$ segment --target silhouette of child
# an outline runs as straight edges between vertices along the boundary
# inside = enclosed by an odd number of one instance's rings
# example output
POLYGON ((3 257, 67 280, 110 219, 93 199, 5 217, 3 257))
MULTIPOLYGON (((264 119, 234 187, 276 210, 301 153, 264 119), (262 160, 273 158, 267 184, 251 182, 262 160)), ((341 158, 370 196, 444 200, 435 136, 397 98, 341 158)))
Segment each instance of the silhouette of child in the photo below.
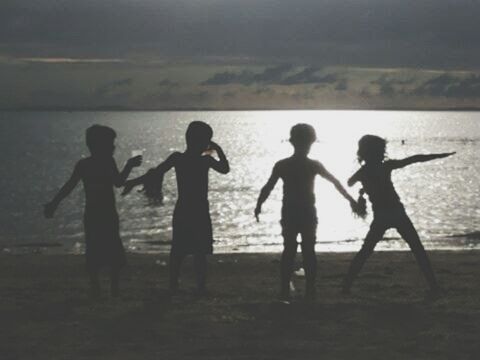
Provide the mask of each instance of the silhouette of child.
POLYGON ((146 194, 155 194, 161 199, 161 188, 164 174, 172 168, 175 168, 178 191, 178 197, 173 215, 173 228, 172 245, 170 255, 170 274, 169 287, 173 293, 177 291, 178 287, 181 265, 187 255, 194 255, 194 263, 197 279, 198 294, 203 296, 206 292, 206 278, 207 264, 206 255, 213 253, 213 243, 212 228, 209 210, 208 191, 208 173, 210 168, 225 175, 229 172, 229 163, 221 147, 212 141, 213 131, 209 125, 200 121, 190 123, 186 132, 186 141, 187 147, 185 153, 175 152, 157 167, 138 178, 127 181, 123 194, 128 194, 136 185, 144 184, 146 194), (208 150, 212 150, 217 153, 219 161, 204 153, 208 150), (151 188, 157 186, 157 190, 151 188))
POLYGON ((319 175, 334 184, 336 188, 350 203, 352 207, 356 206, 355 200, 350 196, 338 180, 326 170, 320 162, 307 158, 312 144, 316 141, 316 134, 314 128, 307 124, 297 124, 291 128, 290 141, 294 148, 294 154, 290 157, 279 161, 274 165, 272 173, 267 183, 261 190, 254 213, 258 222, 262 205, 269 195, 279 179, 283 179, 283 201, 281 215, 282 235, 284 239, 284 248, 281 259, 281 276, 280 299, 288 302, 290 298, 290 280, 293 269, 294 260, 297 250, 297 235, 301 234, 302 239, 301 244, 306 280, 305 298, 312 301, 315 297, 316 260, 315 248, 317 220, 315 204, 314 185, 315 176, 319 175))
POLYGON ((439 293, 439 288, 427 255, 416 231, 403 206, 391 180, 392 171, 415 163, 428 161, 449 156, 455 153, 447 153, 412 156, 401 160, 385 160, 386 142, 383 138, 372 135, 365 135, 359 140, 357 153, 359 162, 364 165, 348 180, 348 186, 353 186, 356 182, 360 182, 372 205, 373 213, 373 221, 361 249, 353 259, 343 284, 343 292, 348 293, 356 277, 367 259, 373 252, 376 245, 382 238, 386 230, 390 228, 395 228, 408 244, 411 249, 430 288, 429 297, 437 297, 439 293))
POLYGON ((111 289, 111 296, 116 297, 119 291, 118 284, 119 272, 125 263, 125 257, 124 250, 119 233, 119 221, 115 201, 113 186, 122 187, 132 168, 140 165, 142 160, 141 156, 134 157, 128 160, 123 170, 119 173, 113 155, 115 147, 114 142, 116 135, 114 130, 106 126, 94 125, 86 130, 86 140, 91 156, 77 162, 70 178, 59 191, 52 201, 44 206, 44 214, 46 218, 52 218, 56 209, 62 200, 67 197, 81 180, 85 191, 85 201, 84 223, 86 242, 86 262, 90 283, 91 297, 98 298, 100 294, 99 273, 101 268, 108 267, 110 271, 111 289))

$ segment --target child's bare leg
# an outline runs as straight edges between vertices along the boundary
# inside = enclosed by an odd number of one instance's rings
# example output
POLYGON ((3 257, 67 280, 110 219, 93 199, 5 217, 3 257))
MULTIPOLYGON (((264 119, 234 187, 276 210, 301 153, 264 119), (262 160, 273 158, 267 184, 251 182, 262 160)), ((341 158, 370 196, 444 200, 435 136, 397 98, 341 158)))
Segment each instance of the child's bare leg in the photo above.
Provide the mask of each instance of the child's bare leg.
POLYGON ((89 270, 88 272, 89 278, 90 292, 90 296, 94 299, 98 299, 100 296, 100 291, 99 274, 98 270, 89 270))
POLYGON ((284 234, 284 249, 281 258, 281 283, 280 296, 282 300, 290 300, 290 283, 291 277, 293 270, 294 261, 297 250, 297 244, 296 240, 297 234, 284 234))
POLYGON ((186 254, 181 253, 178 253, 174 251, 170 251, 169 272, 169 289, 172 291, 176 291, 178 290, 180 271, 181 266, 186 254))
POLYGON ((414 226, 407 216, 397 228, 397 230, 404 239, 408 244, 412 251, 429 286, 432 291, 438 291, 439 287, 434 274, 433 270, 426 252, 421 242, 418 234, 414 226))
POLYGON ((355 279, 361 270, 363 266, 368 258, 373 252, 376 245, 382 238, 386 230, 386 227, 380 224, 378 224, 374 221, 371 226, 369 231, 359 252, 355 256, 351 263, 347 274, 343 282, 342 292, 348 293, 355 279))
POLYGON ((315 252, 315 230, 303 233, 302 234, 302 242, 301 247, 302 251, 303 261, 305 272, 306 285, 305 292, 305 298, 308 300, 314 300, 316 293, 315 288, 315 284, 317 269, 317 260, 315 252))
POLYGON ((119 269, 116 267, 112 267, 110 270, 110 286, 111 296, 114 297, 118 297, 119 295, 119 269))
POLYGON ((194 266, 196 273, 197 286, 198 292, 202 294, 206 292, 206 284, 207 266, 207 262, 206 255, 200 254, 198 254, 194 256, 194 266))

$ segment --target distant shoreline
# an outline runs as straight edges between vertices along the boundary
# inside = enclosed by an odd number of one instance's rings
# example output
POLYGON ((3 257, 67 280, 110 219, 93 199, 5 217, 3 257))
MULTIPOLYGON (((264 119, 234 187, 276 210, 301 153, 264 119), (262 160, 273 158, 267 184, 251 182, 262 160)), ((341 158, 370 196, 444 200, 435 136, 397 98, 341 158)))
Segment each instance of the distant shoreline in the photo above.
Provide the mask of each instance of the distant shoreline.
MULTIPOLYGON (((84 256, 84 251, 74 250, 76 251, 66 251, 62 249, 62 244, 58 243, 48 243, 41 245, 22 244, 13 246, 0 246, 0 256, 27 256, 31 255, 36 256, 84 256)), ((280 256, 282 250, 261 252, 257 251, 230 251, 214 250, 212 256, 272 256, 280 256)), ((427 253, 450 253, 454 254, 463 253, 480 252, 480 248, 448 248, 432 249, 426 248, 427 253)), ((143 251, 131 251, 126 249, 127 256, 164 256, 169 254, 169 246, 164 249, 143 251)), ((317 257, 325 255, 330 256, 354 254, 358 251, 353 250, 337 251, 328 251, 316 250, 317 257)), ((387 249, 383 248, 375 249, 376 253, 392 254, 393 253, 409 253, 410 249, 407 247, 403 249, 387 249)), ((298 256, 301 256, 301 252, 298 248, 298 256)))
MULTIPOLYGON (((83 240, 81 240, 82 247, 78 248, 70 246, 68 248, 65 243, 61 241, 39 242, 34 241, 30 242, 20 243, 0 244, 0 254, 8 255, 83 255, 84 245, 83 240)), ((442 247, 437 244, 435 249, 429 247, 429 242, 424 244, 428 252, 451 252, 455 253, 462 252, 480 251, 480 247, 476 244, 480 243, 480 231, 475 231, 470 233, 453 235, 435 239, 428 239, 438 242, 442 241, 445 242, 452 239, 462 239, 466 241, 470 240, 477 245, 470 247, 464 246, 450 247, 444 246, 442 247)), ((282 244, 278 243, 265 251, 259 251, 251 250, 247 247, 241 249, 237 249, 233 246, 228 246, 214 245, 214 255, 228 256, 245 255, 265 255, 269 256, 281 253, 282 244)), ((143 256, 157 255, 160 256, 169 253, 171 243, 168 241, 147 241, 140 243, 144 245, 158 245, 158 247, 131 250, 128 246, 128 240, 123 243, 128 254, 143 256)), ((393 238, 384 238, 377 247, 376 252, 389 253, 393 253, 398 252, 403 253, 411 251, 405 242, 405 248, 382 248, 382 244, 388 243, 393 238)), ((318 241, 316 251, 317 255, 326 254, 351 254, 356 252, 360 248, 351 250, 329 251, 318 249, 318 245, 322 246, 322 241, 318 241)), ((401 240, 400 236, 394 240, 401 240)), ((324 247, 327 244, 323 242, 324 247)), ((255 246, 250 247, 255 249, 255 246)))

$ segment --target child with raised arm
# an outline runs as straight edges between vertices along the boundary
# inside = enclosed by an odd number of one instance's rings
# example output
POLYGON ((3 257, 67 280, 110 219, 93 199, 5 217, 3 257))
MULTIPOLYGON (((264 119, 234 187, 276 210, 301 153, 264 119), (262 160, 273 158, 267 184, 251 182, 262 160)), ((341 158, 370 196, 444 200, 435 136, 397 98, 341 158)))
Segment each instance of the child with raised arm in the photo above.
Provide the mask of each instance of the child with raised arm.
POLYGON ((316 138, 315 128, 307 124, 297 124, 291 128, 290 141, 294 148, 294 154, 290 157, 279 161, 274 165, 272 173, 268 181, 260 193, 255 210, 255 216, 258 222, 262 205, 269 195, 279 179, 283 179, 283 199, 281 217, 282 234, 284 241, 284 248, 281 259, 281 276, 280 299, 287 302, 290 300, 290 280, 293 270, 294 259, 297 251, 297 235, 301 234, 301 247, 306 279, 305 296, 307 300, 314 300, 315 294, 316 260, 315 248, 317 221, 314 190, 314 181, 317 174, 334 184, 336 188, 350 203, 352 207, 356 207, 356 202, 347 192, 338 180, 326 170, 324 166, 318 161, 308 158, 309 151, 316 138))
POLYGON ((79 182, 83 182, 85 193, 85 202, 84 223, 86 243, 86 262, 90 283, 91 297, 96 298, 100 296, 99 272, 102 267, 106 267, 110 269, 111 295, 117 298, 119 291, 119 271, 125 263, 125 257, 124 250, 119 233, 119 221, 115 201, 114 186, 119 187, 123 186, 132 168, 140 165, 142 160, 141 156, 134 157, 128 160, 123 170, 119 173, 113 155, 115 147, 114 142, 116 135, 114 130, 106 126, 94 125, 86 130, 86 140, 91 156, 78 161, 70 178, 60 190, 51 202, 45 205, 44 214, 46 218, 52 218, 56 209, 62 200, 69 195, 79 182))
POLYGON ((141 177, 128 181, 125 185, 124 194, 128 194, 135 186, 143 184, 147 195, 152 194, 161 200, 161 188, 164 174, 171 169, 175 168, 178 191, 178 197, 173 215, 173 232, 169 266, 170 272, 169 287, 173 294, 178 290, 181 265, 186 255, 193 255, 197 281, 198 295, 204 295, 206 291, 206 278, 207 264, 206 255, 213 253, 213 244, 212 227, 209 210, 208 191, 208 178, 209 168, 226 175, 229 171, 229 163, 221 147, 217 144, 211 141, 213 134, 212 128, 206 123, 199 121, 190 123, 186 132, 186 139, 187 147, 185 153, 175 152, 171 155, 155 169, 151 170, 141 177), (219 161, 204 153, 208 150, 212 150, 217 153, 219 161))
POLYGON ((359 140, 357 153, 358 159, 362 166, 348 181, 348 185, 352 187, 355 183, 360 182, 372 205, 373 213, 373 221, 367 234, 362 247, 353 260, 343 283, 343 292, 348 293, 356 277, 367 259, 373 252, 376 245, 382 238, 387 229, 395 228, 408 244, 411 249, 430 288, 429 297, 437 297, 439 293, 439 288, 427 255, 416 230, 407 214, 391 180, 392 171, 412 164, 447 157, 455 153, 447 153, 412 156, 401 160, 385 160, 386 142, 383 138, 372 135, 365 135, 359 140))

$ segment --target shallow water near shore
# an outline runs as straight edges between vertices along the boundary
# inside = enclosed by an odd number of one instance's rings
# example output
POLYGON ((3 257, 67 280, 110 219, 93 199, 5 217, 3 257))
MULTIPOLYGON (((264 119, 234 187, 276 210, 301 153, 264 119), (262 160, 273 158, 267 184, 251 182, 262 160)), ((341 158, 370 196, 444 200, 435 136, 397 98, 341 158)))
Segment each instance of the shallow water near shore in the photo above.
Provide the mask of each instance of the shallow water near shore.
MULTIPOLYGON (((480 169, 478 158, 480 143, 480 112, 324 111, 263 111, 253 112, 0 112, 1 159, 5 170, 1 178, 0 243, 5 252, 56 252, 79 253, 83 252, 83 231, 82 226, 83 194, 80 186, 62 205, 52 221, 42 219, 41 205, 50 199, 68 177, 78 159, 89 154, 84 144, 84 131, 91 124, 97 123, 112 126, 118 132, 116 156, 119 167, 132 155, 143 153, 145 163, 131 175, 138 175, 162 161, 173 151, 184 151, 184 131, 191 120, 204 120, 214 128, 214 140, 222 146, 230 160, 232 172, 225 176, 211 172, 210 180, 210 201, 216 252, 275 252, 281 249, 280 225, 281 187, 279 183, 265 204, 260 224, 253 219, 253 210, 259 190, 268 178, 275 162, 292 153, 288 140, 290 126, 299 122, 311 123, 317 131, 318 141, 313 147, 310 156, 320 161, 343 182, 359 167, 356 161, 356 142, 366 132, 387 137, 389 158, 400 158, 420 153, 458 151, 454 157, 411 166, 394 172, 394 183, 427 249, 480 249, 478 221, 480 210, 478 206, 480 169)), ((124 198, 117 196, 123 241, 130 252, 159 252, 168 250, 171 236, 171 216, 176 197, 174 173, 170 173, 165 180, 165 205, 161 207, 149 206, 141 193, 134 193, 124 198)), ((365 221, 353 217, 347 204, 328 182, 317 179, 316 192, 319 221, 317 251, 356 251, 368 229, 370 217, 365 221)), ((406 246, 395 231, 390 231, 378 248, 384 250, 403 250, 406 246)), ((350 190, 355 195, 358 188, 350 190)))

